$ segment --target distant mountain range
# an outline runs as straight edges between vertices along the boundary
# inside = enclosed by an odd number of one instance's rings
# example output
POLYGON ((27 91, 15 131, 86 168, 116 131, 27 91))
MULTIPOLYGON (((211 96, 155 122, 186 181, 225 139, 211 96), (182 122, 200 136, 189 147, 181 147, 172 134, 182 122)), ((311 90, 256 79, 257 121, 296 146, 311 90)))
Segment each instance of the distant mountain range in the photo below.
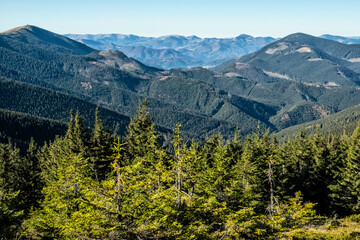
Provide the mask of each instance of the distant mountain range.
MULTIPOLYGON (((28 25, 0 33, 0 109, 15 112, 11 116, 16 119, 39 122, 40 125, 48 121, 66 121, 70 109, 78 111, 88 119, 90 125, 96 106, 100 106, 101 117, 106 124, 118 129, 118 134, 123 134, 130 117, 134 116, 140 99, 148 98, 150 111, 160 132, 167 136, 177 123, 181 123, 183 133, 191 138, 205 138, 207 134, 222 133, 226 139, 231 138, 237 126, 242 136, 251 133, 259 124, 262 130, 268 128, 274 132, 296 125, 327 117, 344 110, 351 109, 357 110, 356 105, 360 104, 360 45, 344 44, 335 41, 299 33, 290 35, 276 41, 269 39, 270 43, 253 53, 229 60, 211 69, 199 67, 183 69, 164 69, 148 66, 116 50, 99 51, 84 44, 34 26, 28 25), (39 116, 47 120, 36 120, 39 116), (17 116, 23 113, 31 116, 17 116)), ((153 40, 153 47, 165 46, 173 48, 197 42, 217 42, 222 46, 219 39, 202 39, 195 37, 170 36, 153 40)), ((136 41, 147 41, 140 37, 115 35, 125 43, 136 41)), ((245 41, 250 47, 252 36, 240 36, 236 39, 227 39, 230 43, 245 41)), ((130 52, 140 48, 146 50, 151 58, 153 48, 148 46, 125 46, 130 52)), ((222 47, 212 47, 204 61, 221 52, 222 47), (211 49, 219 49, 217 53, 211 49)), ((160 51, 173 51, 174 60, 180 51, 164 48, 160 51)), ((7 136, 19 136, 0 129, 7 136)), ((91 41, 99 41, 93 35, 91 41)), ((268 40, 256 39, 257 43, 268 40)), ((113 39, 110 34, 109 42, 113 39)))
POLYGON ((95 49, 102 50, 118 50, 124 52, 127 56, 131 57, 148 65, 165 69, 174 68, 184 68, 202 66, 214 66, 230 59, 248 54, 255 51, 268 44, 276 40, 271 37, 253 37, 249 35, 242 34, 234 38, 200 38, 196 36, 183 36, 173 35, 158 37, 142 37, 134 35, 112 34, 97 34, 93 35, 87 34, 83 35, 79 34, 66 34, 65 36, 83 43, 95 49))
MULTIPOLYGON (((174 68, 205 67, 212 67, 231 59, 239 57, 254 52, 278 39, 271 37, 254 37, 246 34, 242 34, 234 38, 200 38, 196 36, 185 36, 173 35, 158 37, 143 37, 134 35, 116 34, 65 34, 65 36, 85 44, 97 50, 118 50, 123 52, 128 56, 150 66, 166 69, 174 68)), ((360 38, 352 37, 344 37, 325 34, 319 37, 347 44, 360 44, 360 38)))
POLYGON ((357 36, 351 37, 336 36, 334 35, 325 34, 319 37, 324 38, 326 38, 325 39, 337 41, 341 43, 348 44, 360 44, 360 37, 357 36))

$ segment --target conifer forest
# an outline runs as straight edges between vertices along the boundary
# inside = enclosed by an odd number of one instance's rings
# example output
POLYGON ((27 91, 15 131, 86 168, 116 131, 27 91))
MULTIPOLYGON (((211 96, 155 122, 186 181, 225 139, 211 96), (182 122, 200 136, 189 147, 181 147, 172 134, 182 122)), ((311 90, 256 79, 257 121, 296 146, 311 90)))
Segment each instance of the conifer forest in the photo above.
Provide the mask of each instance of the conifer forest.
POLYGON ((209 136, 204 141, 184 140, 180 123, 174 127, 172 139, 159 144, 161 136, 157 131, 147 108, 146 99, 139 104, 136 116, 131 119, 125 137, 118 137, 110 127, 105 127, 96 110, 94 127, 85 126, 83 117, 71 111, 66 133, 41 146, 31 140, 27 150, 21 150, 11 141, 0 146, 0 239, 360 239, 360 125, 351 133, 339 135, 306 134, 301 130, 295 138, 279 142, 275 136, 259 128, 242 140, 237 130, 231 140, 224 140, 220 134, 209 136))

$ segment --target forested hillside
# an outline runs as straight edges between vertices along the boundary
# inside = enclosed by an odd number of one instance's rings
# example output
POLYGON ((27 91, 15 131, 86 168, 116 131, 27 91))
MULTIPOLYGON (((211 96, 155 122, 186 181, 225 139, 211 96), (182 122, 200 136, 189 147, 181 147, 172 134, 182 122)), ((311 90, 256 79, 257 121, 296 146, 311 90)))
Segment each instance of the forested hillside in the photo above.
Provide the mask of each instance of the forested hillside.
MULTIPOLYGON (((64 93, 28 84, 6 79, 0 77, 0 108, 18 112, 26 113, 34 116, 51 119, 64 122, 68 122, 70 110, 77 112, 85 117, 87 125, 93 125, 93 117, 97 106, 88 102, 64 93)), ((117 129, 118 134, 123 134, 125 130, 125 126, 129 123, 129 117, 117 113, 100 107, 101 116, 104 120, 105 124, 117 129)))
POLYGON ((317 120, 298 125, 287 128, 275 134, 280 138, 278 139, 294 138, 299 131, 303 131, 307 134, 314 134, 318 131, 323 135, 335 134, 339 136, 345 133, 350 133, 354 131, 360 118, 360 105, 356 105, 358 106, 351 107, 322 119, 317 120))
POLYGON ((231 94, 204 82, 189 78, 170 76, 163 70, 146 66, 139 62, 127 57, 123 53, 116 51, 91 51, 86 55, 79 50, 79 52, 74 51, 74 46, 83 49, 84 46, 69 39, 63 44, 64 38, 33 26, 26 26, 0 34, 0 72, 1 76, 43 87, 48 89, 60 91, 127 116, 132 116, 136 110, 139 99, 147 98, 150 102, 150 111, 157 114, 156 124, 170 129, 178 122, 183 124, 185 132, 204 138, 209 133, 224 132, 225 137, 230 137, 230 133, 238 125, 243 136, 250 132, 252 128, 256 127, 259 121, 262 128, 274 127, 268 122, 268 118, 274 114, 274 110, 269 106, 231 94), (44 39, 43 34, 50 37, 44 39), (30 40, 37 36, 35 41, 30 40), (54 46, 46 48, 49 44, 54 46), (247 123, 239 125, 239 122, 247 123))
POLYGON ((0 143, 5 143, 12 142, 23 151, 26 150, 31 140, 32 139, 41 145, 45 143, 54 139, 56 135, 64 135, 66 131, 67 127, 65 122, 58 121, 34 116, 32 115, 17 112, 5 110, 0 108, 0 143))
MULTIPOLYGON (((334 86, 353 86, 359 84, 359 63, 357 60, 360 56, 360 45, 349 45, 300 33, 296 33, 288 36, 266 46, 260 50, 232 61, 232 62, 247 64, 264 70, 267 75, 272 76, 277 76, 284 79, 293 80, 315 84, 334 86)), ((228 64, 224 64, 223 67, 227 67, 228 64)))
POLYGON ((212 69, 226 76, 233 76, 230 80, 224 79, 208 78, 216 86, 237 95, 249 98, 278 108, 277 114, 271 117, 269 121, 276 126, 278 130, 291 126, 322 118, 355 105, 359 103, 359 69, 360 45, 353 44, 349 45, 300 33, 295 33, 268 45, 253 53, 233 60, 212 69))
POLYGON ((175 126, 171 153, 158 146, 159 137, 148 111, 148 103, 144 100, 127 127, 128 134, 120 140, 110 130, 106 130, 96 112, 94 125, 90 131, 84 124, 83 118, 76 114, 72 114, 65 134, 42 146, 37 146, 32 140, 26 153, 22 155, 12 143, 0 145, 0 220, 1 226, 0 237, 4 239, 221 239, 356 239, 360 237, 359 192, 359 167, 360 125, 349 135, 325 137, 317 133, 312 135, 298 134, 295 138, 280 145, 274 135, 254 129, 254 133, 240 141, 238 130, 231 141, 225 142, 219 134, 207 137, 203 142, 186 142, 182 139, 181 124, 175 126))

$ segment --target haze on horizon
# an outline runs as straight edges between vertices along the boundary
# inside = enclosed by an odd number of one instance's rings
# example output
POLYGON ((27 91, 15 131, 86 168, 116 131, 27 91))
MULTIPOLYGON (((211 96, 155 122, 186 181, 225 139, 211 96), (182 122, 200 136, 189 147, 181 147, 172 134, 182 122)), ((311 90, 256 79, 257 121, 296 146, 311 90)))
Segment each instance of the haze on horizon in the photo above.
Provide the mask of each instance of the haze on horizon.
POLYGON ((237 0, 184 0, 180 1, 172 0, 134 0, 130 1, 120 0, 106 0, 102 1, 90 0, 80 0, 76 1, 64 0, 60 2, 55 1, 37 0, 30 1, 22 0, 14 1, 0 0, 2 11, 0 18, 0 32, 27 24, 34 25, 61 34, 71 33, 86 34, 112 33, 133 34, 143 36, 186 35, 195 35, 201 37, 234 37, 244 33, 254 36, 263 36, 282 37, 297 32, 302 32, 317 36, 324 34, 347 36, 360 36, 360 31, 356 28, 360 23, 360 16, 357 11, 360 7, 360 1, 352 0, 337 1, 333 0, 321 0, 313 1, 309 0, 297 1, 276 0, 272 1, 262 0, 249 1, 237 0))

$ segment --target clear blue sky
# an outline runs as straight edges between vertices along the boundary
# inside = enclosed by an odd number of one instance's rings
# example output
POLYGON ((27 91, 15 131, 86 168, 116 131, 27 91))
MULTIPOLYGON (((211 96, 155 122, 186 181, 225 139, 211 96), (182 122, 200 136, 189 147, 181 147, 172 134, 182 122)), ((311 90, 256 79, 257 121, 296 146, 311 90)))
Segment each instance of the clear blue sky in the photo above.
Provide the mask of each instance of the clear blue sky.
POLYGON ((28 24, 38 26, 60 34, 69 33, 121 33, 148 36, 155 36, 175 34, 184 35, 197 35, 201 37, 233 37, 243 33, 255 36, 267 36, 282 37, 295 32, 302 32, 314 35, 329 34, 348 36, 360 36, 360 0, 300 0, 296 1, 288 0, 213 0, 67 0, 0 0, 0 32, 19 26, 28 24))

